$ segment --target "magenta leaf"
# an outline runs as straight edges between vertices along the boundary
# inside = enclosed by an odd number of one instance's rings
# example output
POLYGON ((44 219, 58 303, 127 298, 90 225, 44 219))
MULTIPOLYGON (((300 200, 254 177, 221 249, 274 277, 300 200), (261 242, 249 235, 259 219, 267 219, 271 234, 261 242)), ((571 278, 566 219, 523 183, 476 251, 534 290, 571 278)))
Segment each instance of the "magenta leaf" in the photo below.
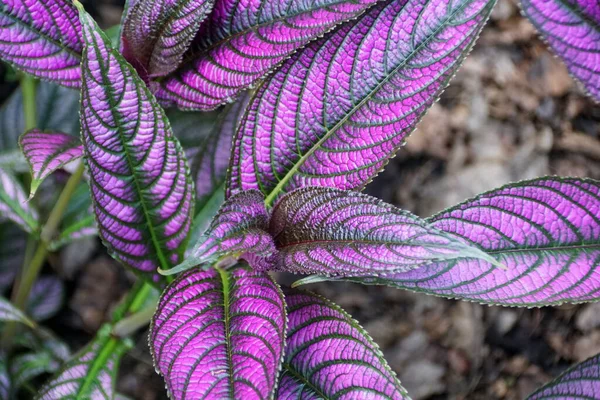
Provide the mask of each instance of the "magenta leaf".
POLYGON ((288 272, 307 274, 315 273, 328 276, 373 276, 395 272, 409 271, 431 262, 466 257, 475 257, 494 260, 480 250, 455 237, 427 224, 424 220, 375 198, 361 193, 321 187, 308 187, 298 189, 283 196, 273 209, 269 230, 279 251, 276 268, 288 272))
POLYGON ((22 229, 29 233, 35 232, 39 227, 38 214, 33 205, 27 202, 27 197, 22 186, 12 174, 0 168, 0 218, 6 218, 17 224, 22 229))
POLYGON ((528 396, 526 400, 540 400, 561 399, 565 400, 590 399, 596 399, 600 398, 600 353, 570 368, 555 379, 528 396))
POLYGON ((495 0, 458 0, 450 3, 439 0, 390 0, 380 2, 358 19, 344 25, 294 55, 261 86, 249 106, 249 111, 236 137, 228 190, 228 196, 240 190, 259 189, 266 195, 268 205, 282 194, 295 188, 311 185, 355 189, 362 188, 385 166, 426 111, 440 95, 473 45, 494 4, 495 0))
POLYGON ((245 258, 253 268, 263 270, 268 268, 270 264, 267 260, 276 250, 271 236, 267 231, 269 223, 269 215, 264 204, 264 198, 260 192, 252 190, 240 193, 227 200, 220 208, 208 229, 186 257, 185 261, 176 267, 166 271, 158 270, 162 274, 169 275, 181 272, 193 267, 203 264, 210 268, 209 263, 217 262, 218 264, 235 262, 239 258, 245 258))
POLYGON ((20 135, 19 144, 30 166, 32 177, 30 193, 30 199, 34 196, 39 186, 47 176, 56 170, 83 156, 83 149, 81 143, 77 137, 59 132, 43 132, 37 128, 20 135))
POLYGON ((152 78, 167 75, 179 66, 185 53, 195 36, 202 22, 213 7, 214 0, 139 0, 134 4, 130 4, 123 25, 122 35, 123 51, 125 58, 152 78))
POLYGON ((562 58, 571 74, 581 82, 586 90, 596 101, 600 101, 600 4, 595 0, 521 0, 522 8, 525 14, 541 34, 556 54, 562 58))
POLYGON ((165 291, 160 300, 151 327, 149 340, 157 371, 164 376, 170 397, 174 399, 272 399, 283 354, 286 322, 284 298, 276 283, 267 274, 254 272, 243 268, 231 270, 211 269, 206 271, 192 270, 180 275, 165 291))
POLYGON ((585 179, 549 177, 511 184, 481 195, 449 209, 429 219, 434 226, 446 232, 457 235, 478 246, 506 266, 508 270, 499 270, 482 259, 462 259, 427 265, 411 271, 368 279, 354 279, 363 283, 385 284, 446 297, 463 299, 491 304, 529 307, 600 300, 600 184, 596 181, 585 179))
POLYGON ((285 292, 288 312, 288 326, 285 357, 277 395, 277 400, 308 399, 382 399, 397 400, 409 398, 396 377, 387 364, 380 350, 364 329, 343 310, 332 302, 313 293, 296 290, 290 290, 285 292))
POLYGON ((34 284, 29 295, 27 306, 27 312, 34 321, 42 321, 53 317, 61 308, 64 298, 64 286, 61 280, 54 276, 41 276, 34 284))
POLYGON ((138 271, 152 273, 159 267, 166 269, 178 263, 185 247, 193 209, 193 188, 186 159, 179 143, 173 135, 165 114, 136 72, 109 43, 104 33, 99 30, 91 17, 81 9, 80 15, 83 27, 84 47, 82 63, 81 126, 85 154, 90 174, 90 187, 100 236, 112 255, 124 264, 138 271))
POLYGON ((187 62, 178 70, 164 79, 157 95, 160 99, 184 109, 209 110, 233 100, 244 90, 255 84, 292 53, 337 25, 361 14, 378 0, 316 0, 308 2, 293 0, 250 0, 243 2, 232 0, 222 0, 216 2, 213 12, 197 36, 197 42, 185 56, 187 62))
POLYGON ((26 316, 18 309, 8 300, 1 296, 0 297, 0 321, 11 321, 20 322, 29 326, 32 327, 36 324, 32 321, 26 316))
POLYGON ((39 78, 55 82, 68 87, 79 87, 80 81, 81 26, 77 17, 77 11, 70 0, 3 0, 0 4, 0 58, 10 63, 16 68, 39 78))
POLYGON ((107 332, 101 332, 97 338, 75 355, 39 390, 37 400, 74 399, 112 400, 115 392, 114 388, 119 364, 123 354, 128 348, 129 344, 111 337, 107 332))

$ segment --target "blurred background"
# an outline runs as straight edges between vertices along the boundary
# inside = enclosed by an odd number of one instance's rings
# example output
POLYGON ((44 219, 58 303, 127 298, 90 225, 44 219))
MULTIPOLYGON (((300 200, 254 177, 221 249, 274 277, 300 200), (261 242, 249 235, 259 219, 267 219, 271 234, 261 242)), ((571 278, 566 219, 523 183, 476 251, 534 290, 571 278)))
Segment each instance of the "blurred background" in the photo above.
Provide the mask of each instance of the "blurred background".
MULTIPOLYGON (((546 48, 513 0, 500 0, 474 50, 438 103, 434 105, 405 146, 368 188, 367 192, 391 203, 425 217, 483 191, 514 181, 546 175, 582 176, 600 179, 600 106, 585 97, 564 66, 546 48)), ((332 299, 354 316, 374 338, 413 399, 522 399, 534 389, 572 364, 600 352, 600 304, 538 309, 499 308, 449 300, 382 287, 367 287, 346 283, 320 283, 309 288, 332 299)), ((69 245, 51 261, 58 265, 67 287, 66 302, 60 313, 49 321, 48 326, 68 341, 74 351, 88 341, 129 286, 129 277, 104 251, 96 238, 69 245)), ((123 359, 117 391, 131 398, 148 400, 166 399, 163 381, 155 373, 147 347, 146 333, 141 333, 134 349, 123 359)), ((84 1, 87 9, 107 28, 120 22, 122 2, 114 0, 84 1)), ((0 100, 4 102, 18 84, 1 65, 0 100)), ((292 283, 293 277, 281 276, 280 282, 292 283)))

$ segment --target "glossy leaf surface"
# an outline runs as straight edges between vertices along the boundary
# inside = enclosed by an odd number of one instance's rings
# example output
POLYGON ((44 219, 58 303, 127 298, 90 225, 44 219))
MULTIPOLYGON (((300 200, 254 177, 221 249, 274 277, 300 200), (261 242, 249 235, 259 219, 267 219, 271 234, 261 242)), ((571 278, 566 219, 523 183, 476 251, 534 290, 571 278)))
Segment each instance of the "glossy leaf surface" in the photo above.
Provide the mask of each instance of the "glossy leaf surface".
POLYGON ((289 323, 286 342, 286 352, 278 390, 277 399, 281 400, 316 399, 409 399, 396 377, 387 364, 380 350, 362 327, 338 306, 326 299, 312 293, 289 289, 286 293, 289 323))
POLYGON ((135 71, 110 45, 108 40, 88 14, 82 11, 81 16, 85 43, 82 64, 83 77, 81 111, 82 134, 86 158, 89 167, 91 192, 100 235, 112 255, 126 265, 143 272, 154 272, 158 266, 165 268, 178 263, 185 246, 186 236, 191 223, 193 190, 185 157, 178 141, 173 135, 164 112, 135 71))
POLYGON ((0 218, 5 218, 10 220, 15 223, 25 231, 31 233, 37 230, 39 225, 38 218, 38 214, 33 205, 27 202, 27 197, 22 186, 12 174, 4 170, 0 169, 0 218))
POLYGON ((213 7, 214 0, 141 0, 129 5, 122 32, 123 54, 132 64, 140 67, 150 77, 164 76, 177 68, 181 62, 183 55, 193 40, 202 22, 213 7))
POLYGON ((450 2, 438 0, 389 0, 380 2, 355 21, 344 25, 294 55, 260 87, 249 107, 249 113, 236 137, 228 190, 229 195, 240 190, 259 189, 267 196, 267 203, 271 204, 280 195, 295 188, 311 185, 353 189, 362 188, 385 166, 426 111, 439 96, 474 43, 494 4, 494 0, 461 0, 450 2))
POLYGON ((586 399, 595 399, 600 398, 600 354, 588 359, 572 367, 552 381, 528 396, 526 400, 561 399, 567 400, 586 399))
POLYGON ((13 306, 11 302, 5 298, 0 296, 0 321, 14 321, 23 323, 30 326, 34 326, 33 322, 18 309, 14 306, 13 306))
POLYGON ((227 271, 211 269, 206 271, 191 270, 181 275, 166 289, 161 298, 151 326, 150 343, 157 371, 164 376, 169 394, 173 399, 194 398, 221 399, 272 399, 283 354, 286 321, 283 295, 269 275, 239 268, 227 271))
POLYGON ((80 81, 81 26, 78 19, 76 10, 71 1, 67 0, 3 0, 0 4, 0 58, 10 63, 16 68, 42 79, 49 80, 68 87, 79 87, 80 81))
POLYGON ((600 102, 600 5, 597 0, 521 0, 522 7, 526 15, 541 34, 556 54, 560 56, 567 66, 571 74, 579 80, 590 95, 600 102))
POLYGON ((255 83, 296 50, 343 22, 359 15, 377 0, 326 0, 305 1, 289 0, 251 0, 242 2, 234 0, 222 0, 216 2, 213 12, 198 34, 196 43, 186 55, 184 65, 176 72, 165 78, 157 95, 162 100, 186 109, 208 110, 232 101, 244 90, 255 83))
POLYGON ((275 246, 271 237, 267 230, 269 223, 269 215, 264 204, 264 198, 259 191, 247 191, 232 197, 223 204, 217 213, 208 229, 186 257, 185 261, 176 267, 160 273, 174 274, 202 264, 206 264, 218 261, 222 256, 234 259, 243 258, 247 260, 254 269, 266 269, 270 264, 265 260, 275 252, 275 246))
POLYGON ((42 321, 51 318, 59 311, 64 299, 64 286, 61 280, 54 276, 41 276, 34 284, 29 295, 27 306, 27 312, 35 321, 42 321))
POLYGON ((536 306, 589 301, 600 299, 600 185, 597 181, 573 178, 550 177, 511 184, 484 194, 449 209, 431 218, 430 222, 439 229, 459 236, 477 245, 506 266, 508 270, 499 270, 483 260, 467 259, 429 265, 410 271, 360 282, 381 283, 447 297, 465 299, 485 303, 518 306, 536 306))
POLYGON ((431 262, 462 257, 475 257, 490 258, 486 254, 449 234, 430 226, 423 220, 413 215, 365 194, 323 187, 306 187, 286 194, 274 207, 269 229, 279 251, 276 269, 294 273, 351 276, 371 276, 411 270, 431 262))
POLYGON ((75 136, 59 132, 44 132, 38 129, 34 129, 25 133, 19 137, 19 142, 20 146, 30 166, 32 178, 30 193, 30 198, 34 196, 37 189, 44 179, 56 170, 83 156, 83 149, 80 140, 75 136))
POLYGON ((115 392, 114 386, 121 357, 128 346, 111 338, 107 335, 93 341, 78 353, 57 372, 56 376, 50 379, 39 391, 37 399, 41 400, 72 399, 112 400, 115 392))

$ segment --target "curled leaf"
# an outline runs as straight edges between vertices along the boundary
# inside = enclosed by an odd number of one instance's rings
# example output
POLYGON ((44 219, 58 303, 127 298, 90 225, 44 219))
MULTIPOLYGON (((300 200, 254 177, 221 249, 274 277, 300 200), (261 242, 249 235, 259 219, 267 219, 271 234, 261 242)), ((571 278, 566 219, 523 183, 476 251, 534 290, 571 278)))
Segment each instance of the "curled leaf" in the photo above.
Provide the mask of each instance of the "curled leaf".
POLYGON ((271 204, 285 192, 308 185, 355 189, 363 188, 386 164, 446 86, 475 42, 494 5, 495 0, 459 0, 451 2, 443 0, 388 0, 379 2, 359 18, 343 25, 335 31, 312 43, 292 57, 258 89, 249 106, 249 110, 236 136, 227 195, 243 190, 260 189, 267 197, 267 204, 271 204))
POLYGON ((34 129, 25 133, 19 137, 19 142, 20 146, 30 167, 32 178, 30 193, 30 199, 34 196, 37 189, 44 179, 56 170, 83 156, 83 149, 78 138, 74 136, 59 132, 44 132, 38 129, 34 129))
POLYGON ((37 210, 31 204, 27 202, 27 197, 20 183, 12 174, 0 168, 0 216, 8 219, 15 223, 26 232, 31 233, 36 231, 39 226, 38 218, 39 218, 37 210))
POLYGON ((594 0, 521 0, 522 8, 525 14, 541 34, 556 54, 560 56, 565 63, 570 73, 578 79, 589 93, 596 101, 600 101, 600 4, 594 0))
POLYGON ((150 77, 157 77, 166 75, 174 70, 180 65, 184 52, 188 49, 202 22, 213 7, 214 0, 140 0, 132 4, 130 3, 123 23, 122 38, 123 47, 122 51, 127 60, 150 77))
POLYGON ((410 399, 394 374, 390 369, 378 347, 360 325, 338 306, 328 300, 309 292, 288 290, 286 296, 289 323, 286 342, 286 351, 277 396, 278 400, 307 399, 385 399, 392 400, 410 399))
POLYGON ((165 269, 178 263, 185 248, 187 233, 191 225, 193 189, 186 160, 180 145, 174 136, 164 112, 137 73, 110 44, 106 36, 99 30, 91 17, 82 10, 80 15, 83 27, 84 47, 82 65, 82 85, 81 120, 84 149, 90 174, 90 187, 100 236, 112 255, 124 264, 138 271, 152 273, 160 266, 165 269))
POLYGON ((175 274, 193 267, 199 265, 217 261, 223 257, 229 257, 233 259, 244 258, 256 269, 266 269, 269 264, 266 259, 275 252, 275 247, 272 239, 267 230, 269 222, 269 215, 265 207, 262 194, 257 191, 247 191, 232 197, 223 204, 217 213, 208 229, 186 257, 185 261, 176 267, 165 271, 159 270, 161 274, 168 275, 175 274))
POLYGON ((496 262, 485 253, 452 235, 427 224, 424 220, 368 195, 331 188, 307 187, 298 189, 283 196, 273 209, 269 230, 279 251, 276 268, 284 271, 305 274, 315 273, 334 276, 375 276, 412 270, 431 262, 466 257, 477 257, 496 262))
POLYGON ((80 81, 81 26, 78 19, 76 10, 71 1, 67 0, 3 0, 0 4, 0 57, 5 61, 11 63, 14 67, 39 78, 45 79, 69 87, 79 87, 80 81))
POLYGON ((180 108, 202 110, 209 110, 233 100, 244 90, 255 84, 277 65, 295 51, 339 24, 350 19, 355 18, 378 0, 315 0, 310 2, 293 0, 251 0, 243 2, 232 0, 222 0, 216 2, 213 12, 200 31, 192 49, 184 56, 187 61, 176 71, 163 80, 157 95, 162 101, 175 104, 180 108))
POLYGON ((286 321, 283 295, 274 281, 266 274, 238 268, 228 271, 211 269, 206 271, 191 270, 181 275, 166 289, 161 298, 150 329, 150 345, 157 371, 164 376, 170 396, 174 399, 192 398, 223 399, 272 399, 283 354, 286 321))

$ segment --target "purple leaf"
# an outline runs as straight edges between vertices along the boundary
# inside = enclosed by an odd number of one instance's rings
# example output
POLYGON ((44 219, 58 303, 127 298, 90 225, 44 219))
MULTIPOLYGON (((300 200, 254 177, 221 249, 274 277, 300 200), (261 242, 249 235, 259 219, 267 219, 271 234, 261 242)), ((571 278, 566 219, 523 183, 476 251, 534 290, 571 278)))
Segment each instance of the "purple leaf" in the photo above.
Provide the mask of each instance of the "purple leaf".
POLYGON ((19 322, 28 325, 32 328, 35 324, 9 301, 3 297, 0 296, 0 321, 12 321, 19 322))
POLYGON ((19 144, 30 166, 32 177, 30 193, 30 199, 34 196, 37 189, 44 179, 56 170, 83 156, 83 149, 78 138, 74 136, 58 132, 43 132, 37 129, 33 129, 20 136, 19 140, 19 144))
POLYGON ((174 399, 254 399, 271 399, 276 386, 276 381, 283 354, 286 321, 284 298, 277 285, 267 274, 254 272, 241 268, 233 270, 220 270, 212 269, 205 271, 191 270, 181 275, 167 287, 160 300, 150 330, 150 344, 157 371, 164 376, 170 396, 174 399))
POLYGON ((494 4, 495 0, 458 0, 450 3, 439 0, 390 0, 380 2, 358 19, 341 27, 292 56, 258 91, 249 106, 249 111, 236 137, 227 195, 249 189, 260 189, 267 197, 267 204, 271 204, 280 195, 295 188, 311 185, 355 189, 362 188, 385 166, 426 111, 439 96, 474 43, 494 4))
POLYGON ((220 263, 228 263, 233 262, 239 258, 245 258, 253 268, 262 270, 267 269, 270 264, 267 260, 275 251, 275 247, 272 237, 267 231, 269 223, 269 215, 264 204, 264 198, 259 191, 247 191, 234 196, 227 200, 221 207, 208 229, 196 244, 183 263, 167 271, 159 270, 161 274, 170 275, 178 273, 199 265, 215 262, 220 263))
POLYGON ((29 233, 35 232, 39 228, 38 214, 33 205, 27 202, 27 197, 21 185, 13 175, 0 168, 0 218, 5 218, 11 220, 24 230, 29 233))
POLYGON ((143 72, 147 73, 149 77, 160 77, 168 74, 179 66, 186 51, 194 38, 202 22, 213 7, 214 0, 139 0, 134 4, 130 4, 124 21, 122 34, 123 54, 135 66, 139 65, 143 72))
POLYGON ((105 334, 94 340, 79 352, 57 372, 56 376, 50 379, 40 390, 36 398, 40 400, 73 399, 112 400, 115 392, 114 388, 120 359, 128 346, 105 334))
POLYGON ((285 357, 277 395, 277 400, 334 398, 355 399, 409 399, 396 377, 387 364, 380 350, 362 327, 338 306, 326 299, 312 293, 289 289, 286 293, 289 326, 287 333, 285 357))
POLYGON ((521 0, 522 8, 525 14, 541 34, 556 54, 562 58, 571 74, 581 82, 586 90, 596 101, 600 101, 600 5, 597 0, 521 0))
POLYGON ((36 321, 42 321, 50 318, 56 314, 60 309, 62 305, 64 297, 64 286, 61 280, 53 276, 43 276, 36 281, 30 292, 27 304, 27 313, 36 321))
POLYGON ((77 17, 77 11, 70 0, 3 0, 0 4, 0 57, 11 64, 16 68, 42 79, 53 81, 62 85, 70 87, 79 87, 80 81, 81 26, 77 17))
POLYGON ((135 71, 110 45, 106 36, 99 30, 91 17, 82 10, 80 14, 83 27, 84 47, 82 63, 82 86, 81 119, 83 143, 90 174, 90 187, 100 235, 112 255, 124 264, 138 271, 153 273, 159 267, 166 269, 178 263, 186 244, 187 233, 190 227, 193 205, 193 188, 186 160, 178 141, 173 135, 164 112, 135 71))
POLYGON ((600 353, 572 367, 550 382, 527 397, 527 400, 548 400, 552 399, 555 400, 600 399, 600 353))
POLYGON ((374 276, 387 273, 409 271, 430 262, 466 257, 478 257, 490 259, 485 253, 457 238, 428 225, 424 220, 368 195, 331 188, 307 187, 286 194, 274 207, 269 229, 279 252, 276 268, 284 271, 305 274, 315 273, 333 276, 374 276))
POLYGON ((516 306, 539 306, 583 302, 600 299, 600 184, 596 181, 584 179, 549 177, 511 184, 484 194, 449 209, 428 220, 439 229, 457 235, 478 246, 506 266, 508 270, 500 270, 483 260, 467 259, 431 264, 411 271, 368 279, 357 279, 363 283, 384 284, 447 297, 465 299, 483 303, 516 306))
POLYGON ((191 60, 163 81, 157 96, 164 101, 185 109, 209 110, 233 100, 245 89, 255 84, 292 53, 337 25, 361 14, 378 0, 316 0, 308 2, 293 0, 250 0, 242 2, 235 0, 218 0, 210 17, 197 35, 198 41, 185 56, 185 60, 191 60))

